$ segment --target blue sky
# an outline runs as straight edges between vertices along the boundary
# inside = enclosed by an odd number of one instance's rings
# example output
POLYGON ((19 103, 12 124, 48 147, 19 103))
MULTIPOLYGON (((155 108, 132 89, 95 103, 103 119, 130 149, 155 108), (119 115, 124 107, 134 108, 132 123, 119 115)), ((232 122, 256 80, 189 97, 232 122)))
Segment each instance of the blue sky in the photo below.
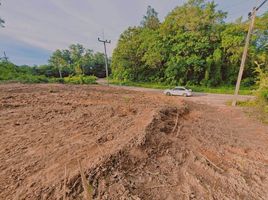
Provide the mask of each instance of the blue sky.
MULTIPOLYGON (((103 51, 101 44, 97 42, 97 38, 102 36, 104 31, 106 39, 112 39, 112 44, 108 46, 108 54, 111 55, 121 32, 129 26, 139 25, 148 5, 153 7, 158 11, 161 21, 175 7, 184 3, 184 0, 2 0, 2 5, 0 8, 0 16, 6 20, 6 27, 0 29, 0 57, 4 50, 12 62, 19 65, 26 64, 32 65, 37 64, 46 64, 49 56, 54 50, 66 48, 73 43, 81 43, 86 47, 98 51, 103 51)), ((261 2, 261 0, 215 0, 219 6, 218 8, 229 12, 228 22, 234 20, 241 16, 246 17, 248 13, 257 2, 261 2)), ((261 14, 268 9, 268 3, 258 12, 261 14)))

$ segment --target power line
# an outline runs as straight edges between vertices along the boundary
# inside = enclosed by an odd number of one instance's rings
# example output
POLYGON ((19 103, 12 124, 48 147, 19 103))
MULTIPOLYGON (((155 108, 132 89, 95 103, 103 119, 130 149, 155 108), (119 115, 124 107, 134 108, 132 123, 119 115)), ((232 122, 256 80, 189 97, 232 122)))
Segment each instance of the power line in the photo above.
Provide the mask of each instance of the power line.
POLYGON ((257 7, 256 10, 257 12, 268 0, 265 0, 264 2, 260 4, 261 5, 257 7))

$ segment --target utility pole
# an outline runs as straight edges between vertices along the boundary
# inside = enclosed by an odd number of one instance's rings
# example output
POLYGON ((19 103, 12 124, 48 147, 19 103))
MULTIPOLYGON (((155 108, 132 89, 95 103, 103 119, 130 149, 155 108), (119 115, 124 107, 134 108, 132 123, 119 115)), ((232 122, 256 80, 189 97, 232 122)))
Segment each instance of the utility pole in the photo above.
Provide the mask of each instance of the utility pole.
POLYGON ((257 12, 268 0, 265 0, 260 6, 256 7, 253 8, 252 12, 250 12, 248 16, 249 16, 250 19, 251 17, 251 21, 248 32, 246 39, 246 43, 244 49, 243 56, 242 54, 242 59, 239 72, 237 81, 235 90, 234 97, 232 102, 232 106, 236 106, 237 101, 238 97, 239 90, 240 88, 241 80, 242 78, 245 65, 248 51, 249 46, 251 37, 254 27, 257 12))
POLYGON ((109 87, 109 80, 108 75, 109 77, 108 66, 108 60, 106 48, 106 43, 110 44, 111 42, 111 40, 107 41, 109 40, 102 40, 99 38, 98 37, 98 41, 103 43, 104 45, 105 59, 106 74, 107 84, 109 87))

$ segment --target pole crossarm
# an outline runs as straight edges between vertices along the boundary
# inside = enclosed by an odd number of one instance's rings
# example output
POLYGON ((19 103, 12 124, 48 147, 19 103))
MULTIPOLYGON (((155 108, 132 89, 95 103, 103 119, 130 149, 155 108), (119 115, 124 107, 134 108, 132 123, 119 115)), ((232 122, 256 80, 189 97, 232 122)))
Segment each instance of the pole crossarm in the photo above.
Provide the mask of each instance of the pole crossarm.
POLYGON ((107 41, 109 40, 101 40, 99 37, 98 40, 99 42, 108 43, 110 44, 111 42, 111 40, 107 41))

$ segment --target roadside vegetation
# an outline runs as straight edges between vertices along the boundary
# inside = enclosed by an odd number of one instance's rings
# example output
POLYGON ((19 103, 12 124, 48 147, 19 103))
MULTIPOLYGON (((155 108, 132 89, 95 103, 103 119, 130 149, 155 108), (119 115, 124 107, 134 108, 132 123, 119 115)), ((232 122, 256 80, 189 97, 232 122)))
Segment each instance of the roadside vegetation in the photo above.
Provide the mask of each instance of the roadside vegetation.
MULTIPOLYGON (((144 82, 124 81, 112 80, 112 79, 108 82, 111 84, 125 86, 131 86, 147 88, 160 89, 169 89, 175 86, 173 85, 171 85, 162 83, 144 82)), ((190 86, 185 86, 190 89, 191 89, 195 92, 213 93, 220 94, 233 94, 235 88, 231 86, 224 86, 210 87, 199 85, 192 85, 190 86)), ((240 94, 243 95, 253 95, 256 88, 256 86, 252 86, 248 87, 242 87, 240 90, 240 94)))
POLYGON ((256 98, 255 102, 248 102, 247 101, 246 106, 254 106, 257 110, 259 114, 259 117, 263 122, 268 123, 268 66, 264 67, 266 68, 261 68, 261 65, 257 63, 258 67, 257 66, 256 71, 258 74, 258 78, 257 82, 258 88, 255 92, 256 98))
POLYGON ((257 99, 256 100, 259 106, 260 105, 264 110, 264 111, 268 113, 268 66, 265 68, 263 70, 259 64, 256 64, 259 66, 256 69, 257 74, 258 72, 258 79, 257 83, 258 85, 258 89, 256 91, 256 95, 257 99))
MULTIPOLYGON (((181 85, 193 88, 197 91, 227 93, 232 93, 235 85, 239 68, 249 21, 244 21, 240 18, 233 22, 226 22, 227 13, 217 9, 217 5, 213 2, 209 2, 202 0, 190 0, 182 6, 178 6, 170 12, 162 23, 158 18, 158 14, 153 8, 149 6, 140 26, 134 27, 130 27, 121 34, 118 44, 113 53, 112 62, 112 78, 116 84, 121 82, 123 84, 159 88, 164 88, 167 86, 181 85)), ((246 88, 246 93, 241 90, 241 94, 248 94, 257 81, 257 77, 255 61, 267 64, 268 62, 267 48, 268 26, 268 12, 262 16, 258 17, 251 45, 242 83, 242 88, 246 88)))
MULTIPOLYGON (((234 90, 249 22, 248 20, 244 21, 240 18, 232 22, 226 22, 228 13, 217 9, 216 3, 203 0, 189 0, 184 5, 174 8, 161 23, 158 17, 158 13, 149 5, 147 11, 141 22, 140 26, 130 27, 121 34, 117 45, 109 62, 110 66, 109 71, 112 84, 164 89, 179 85, 185 86, 197 92, 219 93, 232 94, 234 90)), ((13 81, 25 83, 47 83, 54 82, 58 83, 87 84, 96 83, 96 77, 102 78, 106 77, 105 70, 104 55, 86 48, 79 44, 71 44, 68 49, 56 50, 50 57, 47 65, 33 66, 17 66, 6 60, 0 60, 0 82, 13 81)), ((252 94, 260 95, 254 92, 257 88, 260 72, 264 71, 264 66, 268 66, 268 51, 267 47, 268 33, 268 11, 261 16, 257 17, 256 23, 242 82, 240 93, 245 95, 252 94), (255 62, 263 64, 256 70, 255 62)))
POLYGON ((96 83, 97 77, 101 78, 105 76, 105 70, 104 55, 98 52, 96 53, 89 49, 85 49, 82 45, 78 44, 72 44, 69 49, 61 50, 56 50, 51 56, 47 65, 33 66, 17 66, 9 61, 5 59, 0 60, 0 82, 9 82, 32 83, 59 83, 82 84, 92 84, 96 83))
MULTIPOLYGON (((256 97, 254 100, 244 101, 238 101, 237 104, 238 106, 247 108, 245 111, 251 116, 252 116, 267 124, 268 124, 268 67, 265 67, 257 63, 256 62, 257 68, 256 67, 257 78, 256 85, 256 89, 252 91, 252 94, 256 97)), ((232 101, 228 102, 227 101, 227 105, 231 105, 232 101)))

